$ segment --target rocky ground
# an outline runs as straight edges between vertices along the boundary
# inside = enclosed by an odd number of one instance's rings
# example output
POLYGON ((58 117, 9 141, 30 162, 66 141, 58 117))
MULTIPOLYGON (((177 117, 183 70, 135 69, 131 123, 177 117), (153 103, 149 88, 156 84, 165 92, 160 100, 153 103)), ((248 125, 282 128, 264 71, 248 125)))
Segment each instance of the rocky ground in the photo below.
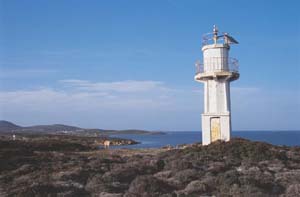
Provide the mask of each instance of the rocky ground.
MULTIPOLYGON (((62 150, 62 151, 66 150, 70 151, 87 150, 98 150, 103 144, 105 140, 109 140, 111 145, 117 146, 120 145, 131 145, 140 143, 130 139, 110 137, 106 135, 97 136, 93 137, 84 135, 62 134, 51 134, 21 133, 15 133, 15 138, 16 142, 11 144, 22 144, 23 146, 27 146, 31 148, 41 149, 49 151, 58 151, 62 150)), ((4 143, 10 143, 13 139, 13 135, 9 133, 4 134, 0 134, 0 139, 4 143)))
POLYGON ((124 149, 114 150, 98 150, 88 144, 66 140, 65 143, 46 142, 34 141, 14 141, 6 139, 0 139, 0 196, 94 196, 119 197, 124 196, 128 197, 151 196, 230 196, 299 196, 300 190, 300 147, 281 147, 259 142, 254 142, 242 139, 234 139, 227 143, 223 142, 216 142, 208 146, 203 146, 195 144, 182 149, 158 149, 128 150, 124 149))

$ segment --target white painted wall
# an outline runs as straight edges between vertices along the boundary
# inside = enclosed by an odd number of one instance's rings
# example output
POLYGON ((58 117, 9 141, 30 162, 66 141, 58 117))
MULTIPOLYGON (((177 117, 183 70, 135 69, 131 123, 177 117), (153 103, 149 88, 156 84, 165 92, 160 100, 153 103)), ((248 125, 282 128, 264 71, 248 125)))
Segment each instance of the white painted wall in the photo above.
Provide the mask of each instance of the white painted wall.
POLYGON ((230 106, 229 85, 230 85, 228 81, 227 81, 207 80, 209 81, 204 82, 204 112, 207 113, 225 113, 230 111, 230 106))
POLYGON ((228 69, 228 55, 230 47, 226 44, 218 44, 214 45, 207 45, 202 48, 203 54, 204 71, 207 72, 211 71, 224 69, 228 69))
MULTIPOLYGON (((220 118, 221 140, 227 141, 230 140, 231 131, 230 108, 230 82, 226 79, 219 79, 215 78, 210 80, 204 81, 204 112, 202 115, 202 144, 207 145, 211 143, 211 118, 218 117, 220 118)), ((230 47, 226 44, 214 44, 210 45, 207 45, 202 48, 204 61, 204 72, 215 72, 228 69, 228 56, 230 47)))

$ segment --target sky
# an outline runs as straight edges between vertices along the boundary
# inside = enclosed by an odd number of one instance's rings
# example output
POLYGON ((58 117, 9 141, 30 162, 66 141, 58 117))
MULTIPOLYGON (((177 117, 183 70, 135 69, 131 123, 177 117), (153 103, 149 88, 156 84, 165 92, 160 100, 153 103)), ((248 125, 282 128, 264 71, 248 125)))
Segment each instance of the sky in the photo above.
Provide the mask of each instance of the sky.
POLYGON ((170 131, 182 131, 201 130, 201 114, 203 110, 203 84, 194 81, 196 59, 202 60, 201 41, 203 34, 211 31, 215 23, 221 32, 229 32, 240 43, 231 47, 230 56, 239 59, 240 79, 231 83, 232 130, 300 130, 300 16, 299 11, 300 1, 294 0, 277 1, 265 0, 240 1, 236 0, 219 1, 197 0, 131 0, 127 1, 75 0, 0 0, 0 119, 10 121, 23 126, 60 123, 88 128, 123 129, 135 128, 140 129, 170 131))

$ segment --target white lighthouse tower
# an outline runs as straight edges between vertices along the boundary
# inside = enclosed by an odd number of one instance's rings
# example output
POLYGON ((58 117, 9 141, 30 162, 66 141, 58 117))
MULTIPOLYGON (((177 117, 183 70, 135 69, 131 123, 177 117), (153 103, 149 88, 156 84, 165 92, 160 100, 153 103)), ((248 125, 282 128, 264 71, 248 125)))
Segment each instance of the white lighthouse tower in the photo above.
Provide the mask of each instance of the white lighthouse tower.
POLYGON ((239 79, 238 64, 238 60, 229 57, 230 44, 237 44, 238 42, 227 33, 220 34, 219 36, 217 27, 215 25, 212 33, 205 34, 202 41, 203 63, 197 62, 196 65, 196 70, 195 80, 204 83, 204 112, 202 115, 202 144, 207 145, 214 141, 219 140, 229 141, 231 136, 230 91, 230 82, 239 79))

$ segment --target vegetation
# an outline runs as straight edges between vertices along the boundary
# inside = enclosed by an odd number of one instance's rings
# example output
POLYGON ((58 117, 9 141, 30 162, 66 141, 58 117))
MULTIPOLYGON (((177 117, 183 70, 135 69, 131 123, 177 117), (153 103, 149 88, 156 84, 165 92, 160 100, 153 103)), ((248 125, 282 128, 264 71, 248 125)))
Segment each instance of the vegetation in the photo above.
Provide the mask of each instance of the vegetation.
POLYGON ((48 139, 44 141, 38 138, 24 142, 20 140, 13 141, 3 137, 0 141, 0 196, 58 196, 125 196, 129 197, 148 196, 230 196, 297 196, 300 188, 300 147, 281 147, 259 142, 254 142, 242 139, 234 139, 229 142, 216 142, 206 147, 199 144, 194 144, 181 149, 151 149, 129 150, 124 149, 108 150, 96 150, 88 140, 71 138, 66 140, 48 139))

